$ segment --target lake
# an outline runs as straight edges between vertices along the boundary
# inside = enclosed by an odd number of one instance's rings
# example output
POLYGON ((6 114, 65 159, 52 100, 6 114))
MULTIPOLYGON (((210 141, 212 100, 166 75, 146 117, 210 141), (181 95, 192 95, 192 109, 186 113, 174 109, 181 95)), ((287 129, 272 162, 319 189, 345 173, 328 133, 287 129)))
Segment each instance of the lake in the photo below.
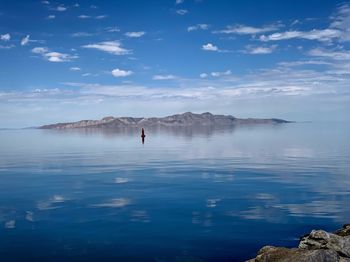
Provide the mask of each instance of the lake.
POLYGON ((166 130, 146 130, 145 144, 141 143, 140 133, 123 130, 78 130, 66 131, 44 130, 0 130, 0 261, 170 261, 241 261, 255 256, 258 249, 264 245, 296 246, 300 236, 316 228, 333 231, 350 220, 350 123, 293 123, 281 125, 248 126, 225 129, 206 128, 166 130))

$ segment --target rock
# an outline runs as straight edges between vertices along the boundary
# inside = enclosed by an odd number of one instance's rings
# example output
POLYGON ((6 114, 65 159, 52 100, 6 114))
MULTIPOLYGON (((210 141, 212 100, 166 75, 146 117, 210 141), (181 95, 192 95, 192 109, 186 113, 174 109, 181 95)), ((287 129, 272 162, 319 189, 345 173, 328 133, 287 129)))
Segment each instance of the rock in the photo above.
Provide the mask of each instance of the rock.
POLYGON ((350 236, 341 236, 321 230, 314 230, 308 235, 304 236, 301 240, 299 244, 299 248, 302 249, 312 250, 319 249, 324 249, 333 250, 339 254, 340 256, 350 258, 350 236))
POLYGON ((288 248, 282 247, 266 246, 260 249, 256 257, 256 258, 248 260, 248 262, 269 262, 273 261, 284 262, 290 262, 294 261, 303 262, 309 261, 313 262, 350 262, 350 224, 345 224, 342 228, 332 233, 321 230, 315 230, 301 238, 298 248, 288 248))
MULTIPOLYGON (((341 261, 339 256, 336 251, 330 250, 325 250, 321 249, 317 250, 311 250, 295 248, 276 247, 270 246, 265 246, 259 250, 257 257, 254 259, 249 260, 249 262, 272 262, 276 261, 283 262, 292 262, 296 261, 301 262, 336 262, 341 261)), ((343 260, 344 262, 347 260, 343 260)))
POLYGON ((337 231, 334 232, 334 234, 341 236, 350 236, 350 224, 344 224, 342 228, 337 230, 337 231))

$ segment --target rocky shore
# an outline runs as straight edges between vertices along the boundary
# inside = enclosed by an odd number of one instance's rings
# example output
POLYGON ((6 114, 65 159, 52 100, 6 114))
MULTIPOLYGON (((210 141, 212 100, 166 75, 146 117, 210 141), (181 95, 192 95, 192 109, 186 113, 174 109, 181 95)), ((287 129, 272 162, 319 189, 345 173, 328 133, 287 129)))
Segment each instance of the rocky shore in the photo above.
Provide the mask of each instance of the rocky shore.
POLYGON ((321 230, 314 230, 301 238, 297 248, 290 248, 269 246, 265 246, 258 251, 256 258, 248 260, 248 262, 269 262, 271 261, 288 262, 296 261, 301 262, 334 262, 338 261, 341 262, 350 262, 350 224, 345 224, 342 228, 332 233, 321 230))

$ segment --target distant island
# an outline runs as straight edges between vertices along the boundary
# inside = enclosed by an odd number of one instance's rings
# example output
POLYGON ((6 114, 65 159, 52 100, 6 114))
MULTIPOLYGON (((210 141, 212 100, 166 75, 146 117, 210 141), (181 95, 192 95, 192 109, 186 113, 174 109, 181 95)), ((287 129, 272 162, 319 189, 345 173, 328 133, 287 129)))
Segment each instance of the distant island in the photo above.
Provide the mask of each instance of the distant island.
POLYGON ((129 117, 111 117, 113 116, 105 117, 100 120, 83 120, 75 122, 63 123, 59 123, 40 126, 39 129, 64 129, 87 128, 123 128, 138 127, 136 128, 145 127, 180 127, 203 126, 233 126, 240 125, 263 124, 279 124, 290 123, 292 122, 281 119, 272 118, 268 119, 248 118, 245 119, 237 118, 231 115, 214 115, 208 112, 200 114, 190 113, 192 112, 185 112, 187 113, 173 115, 164 117, 139 118, 129 117))

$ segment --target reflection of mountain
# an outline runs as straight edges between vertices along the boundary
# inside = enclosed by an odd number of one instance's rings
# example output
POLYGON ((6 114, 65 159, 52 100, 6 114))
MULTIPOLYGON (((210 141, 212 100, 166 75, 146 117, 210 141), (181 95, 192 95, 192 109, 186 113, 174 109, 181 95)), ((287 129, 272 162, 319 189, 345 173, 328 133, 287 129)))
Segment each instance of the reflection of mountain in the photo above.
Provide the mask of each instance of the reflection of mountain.
POLYGON ((202 126, 213 127, 242 125, 253 124, 274 124, 289 123, 289 121, 278 119, 260 119, 252 118, 244 119, 236 118, 230 115, 214 115, 210 113, 195 114, 190 112, 159 118, 154 117, 150 118, 117 117, 106 117, 100 120, 82 120, 77 122, 65 123, 60 123, 41 126, 40 129, 62 129, 85 128, 129 128, 136 127, 134 128, 145 127, 189 127, 202 126))
MULTIPOLYGON (((192 137, 199 136, 209 137, 216 133, 232 133, 237 126, 208 126, 194 125, 192 126, 153 126, 147 127, 146 132, 147 135, 154 134, 165 134, 190 138, 192 137)), ((54 130, 59 130, 60 133, 64 131, 66 132, 79 134, 82 135, 93 135, 100 134, 107 137, 122 136, 128 136, 133 135, 140 136, 140 127, 117 127, 113 128, 103 127, 86 127, 84 128, 64 128, 60 129, 54 128, 54 130)))

